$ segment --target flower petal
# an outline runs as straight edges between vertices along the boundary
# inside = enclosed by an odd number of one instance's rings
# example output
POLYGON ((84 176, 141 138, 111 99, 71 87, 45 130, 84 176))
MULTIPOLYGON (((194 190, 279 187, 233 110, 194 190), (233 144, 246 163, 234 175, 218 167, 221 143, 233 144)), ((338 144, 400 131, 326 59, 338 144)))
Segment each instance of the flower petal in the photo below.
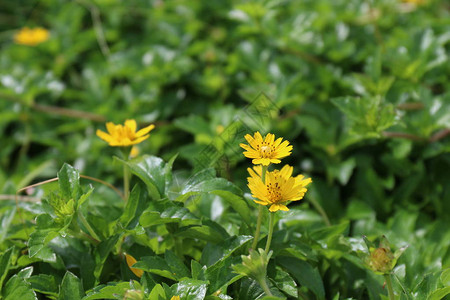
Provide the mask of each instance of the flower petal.
POLYGON ((137 124, 135 120, 133 119, 129 120, 126 120, 125 123, 125 127, 129 128, 133 134, 134 133, 135 133, 137 128, 137 124))
POLYGON ((144 128, 139 130, 136 134, 135 136, 137 137, 141 137, 145 135, 155 128, 155 125, 152 124, 144 128))

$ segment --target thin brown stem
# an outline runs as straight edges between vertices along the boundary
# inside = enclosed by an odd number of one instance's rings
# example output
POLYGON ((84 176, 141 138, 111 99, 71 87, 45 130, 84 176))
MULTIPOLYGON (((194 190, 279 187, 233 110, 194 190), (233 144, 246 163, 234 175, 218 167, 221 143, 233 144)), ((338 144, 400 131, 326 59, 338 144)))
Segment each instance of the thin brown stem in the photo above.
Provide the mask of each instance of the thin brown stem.
POLYGON ((435 142, 444 138, 449 135, 450 135, 450 129, 445 129, 441 130, 436 133, 429 138, 429 142, 435 142))

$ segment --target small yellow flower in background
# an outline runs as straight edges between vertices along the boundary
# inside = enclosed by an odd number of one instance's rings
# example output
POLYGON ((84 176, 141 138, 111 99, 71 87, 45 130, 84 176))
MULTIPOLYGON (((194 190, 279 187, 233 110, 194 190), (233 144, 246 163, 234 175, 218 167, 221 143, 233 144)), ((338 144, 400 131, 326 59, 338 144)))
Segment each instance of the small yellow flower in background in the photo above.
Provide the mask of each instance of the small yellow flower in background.
POLYGON ((170 299, 173 300, 180 300, 180 296, 174 296, 170 299))
POLYGON ((133 146, 130 153, 130 158, 134 158, 138 156, 140 152, 139 148, 137 146, 133 146))
POLYGON ((276 164, 281 162, 280 159, 286 157, 290 155, 293 148, 293 146, 287 141, 282 142, 282 138, 275 139, 275 135, 270 133, 269 133, 263 138, 259 132, 256 132, 253 137, 249 134, 245 135, 245 138, 250 145, 240 143, 240 147, 246 150, 244 153, 245 157, 253 159, 252 162, 254 165, 261 164, 267 167, 271 162, 276 164))
POLYGON ((108 134, 100 130, 97 130, 96 134, 102 139, 107 142, 108 142, 110 146, 117 146, 124 147, 133 145, 138 144, 145 140, 151 135, 147 134, 155 127, 153 124, 146 127, 136 132, 137 125, 135 120, 126 120, 124 125, 117 125, 111 122, 106 123, 108 134))
POLYGON ((141 278, 144 272, 143 270, 131 267, 137 262, 136 259, 134 257, 128 254, 125 254, 127 264, 130 269, 137 277, 141 278))
POLYGON ((402 0, 402 2, 407 3, 413 4, 416 5, 420 5, 425 3, 427 1, 425 0, 402 0))
POLYGON ((276 170, 266 173, 265 182, 262 182, 261 178, 262 166, 256 166, 252 169, 248 168, 249 173, 251 177, 248 178, 248 185, 253 197, 259 200, 253 200, 257 203, 266 206, 270 204, 269 211, 274 212, 279 210, 288 211, 286 204, 287 201, 297 201, 302 199, 307 191, 306 186, 311 183, 311 178, 305 179, 303 175, 299 175, 295 177, 292 177, 293 167, 286 165, 280 170, 276 170))
POLYGON ((49 31, 43 28, 39 27, 31 29, 27 27, 23 27, 16 35, 15 33, 14 39, 15 43, 30 46, 35 46, 49 39, 50 34, 49 31))

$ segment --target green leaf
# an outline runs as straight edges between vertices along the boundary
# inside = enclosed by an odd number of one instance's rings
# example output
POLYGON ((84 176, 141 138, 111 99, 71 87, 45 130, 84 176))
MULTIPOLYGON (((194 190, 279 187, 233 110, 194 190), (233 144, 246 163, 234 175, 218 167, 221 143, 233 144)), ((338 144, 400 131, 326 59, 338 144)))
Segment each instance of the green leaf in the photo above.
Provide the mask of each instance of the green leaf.
POLYGON ((146 206, 148 198, 147 191, 142 188, 140 184, 136 184, 132 190, 128 199, 123 213, 121 217, 120 216, 120 221, 124 227, 124 228, 129 229, 133 229, 138 225, 140 216, 141 216, 146 206))
POLYGON ((94 251, 95 266, 94 275, 96 279, 97 284, 98 282, 101 274, 106 260, 109 255, 114 248, 120 237, 121 236, 117 234, 100 243, 96 248, 94 251))
POLYGON ((236 251, 242 248, 246 244, 254 238, 252 236, 248 236, 242 235, 244 236, 237 236, 231 237, 227 239, 221 243, 216 245, 212 244, 208 244, 203 250, 201 260, 200 258, 200 263, 205 265, 209 267, 220 262, 227 258, 236 251))
MULTIPOLYGON (((101 285, 96 287, 86 295, 83 299, 83 300, 106 299, 118 299, 118 295, 119 296, 123 297, 127 291, 128 290, 132 288, 130 282, 111 282, 113 283, 108 283, 108 285, 101 285)), ((149 298, 152 299, 154 298, 149 298)))
POLYGON ((27 267, 21 270, 17 273, 18 276, 24 279, 26 279, 30 277, 32 275, 33 271, 33 266, 28 266, 30 267, 27 267))
POLYGON ((10 267, 11 265, 11 260, 15 247, 13 246, 5 251, 0 257, 0 293, 1 293, 3 285, 3 282, 7 275, 10 267))
POLYGON ((190 274, 188 269, 184 264, 182 260, 171 251, 167 250, 165 253, 165 260, 169 266, 172 272, 177 278, 179 280, 186 277, 189 277, 190 274))
POLYGON ((144 227, 169 223, 177 223, 181 226, 200 225, 201 221, 195 216, 186 208, 182 207, 180 203, 168 200, 161 200, 157 201, 153 201, 149 204, 149 208, 143 212, 139 220, 140 224, 144 227))
POLYGON ((205 225, 202 225, 198 226, 194 226, 187 228, 183 228, 175 235, 186 238, 198 239, 203 240, 208 242, 217 243, 221 242, 224 238, 221 234, 221 232, 219 232, 212 227, 205 225))
MULTIPOLYGON (((148 189, 151 196, 155 199, 160 199, 164 197, 166 193, 166 179, 169 178, 168 175, 171 171, 171 167, 170 167, 166 167, 166 163, 160 158, 155 156, 144 155, 142 156, 127 162, 117 158, 120 162, 127 164, 130 168, 131 172, 142 180, 146 185, 148 189)), ((169 164, 169 166, 173 163, 173 159, 169 164)))
POLYGON ((148 299, 157 300, 166 300, 166 294, 164 288, 159 284, 157 284, 152 290, 149 295, 148 299))
POLYGON ((205 272, 207 268, 206 266, 202 266, 200 263, 195 260, 191 260, 191 268, 192 278, 198 280, 205 280, 205 272))
POLYGON ((447 269, 443 270, 441 275, 440 278, 441 283, 446 287, 450 286, 450 268, 445 268, 447 269))
POLYGON ((186 131, 194 135, 198 135, 201 134, 207 136, 212 136, 213 134, 211 131, 209 123, 204 120, 201 116, 197 115, 193 114, 195 115, 190 115, 186 117, 177 118, 174 122, 174 125, 178 128, 182 130, 186 131))
POLYGON ((331 238, 335 238, 337 236, 341 234, 343 234, 348 230, 349 226, 349 222, 348 221, 344 221, 340 224, 323 227, 319 229, 315 230, 311 233, 311 237, 315 240, 326 240, 331 238))
POLYGON ((48 243, 59 235, 60 225, 56 224, 50 215, 46 214, 41 214, 36 219, 37 229, 31 234, 28 242, 29 250, 29 257, 35 257, 35 256, 48 262, 56 262, 56 257, 54 253, 47 245, 48 243))
POLYGON ((254 238, 250 236, 237 236, 235 237, 231 237, 219 244, 208 244, 203 250, 200 263, 208 266, 204 276, 210 283, 208 290, 209 293, 213 293, 220 289, 225 292, 226 287, 242 277, 231 272, 230 272, 232 264, 236 264, 241 262, 241 258, 230 256, 235 252, 240 251, 249 242, 254 238))
POLYGON ((32 289, 30 284, 28 283, 22 278, 17 275, 15 275, 9 279, 4 288, 3 297, 4 300, 18 300, 16 299, 25 300, 37 300, 37 297, 35 293, 32 289))
POLYGON ((4 241, 6 237, 10 226, 13 219, 15 215, 16 209, 16 207, 14 207, 1 214, 3 214, 0 218, 0 245, 4 241))
POLYGON ((55 276, 53 276, 45 274, 41 274, 33 276, 32 276, 26 280, 27 282, 31 284, 32 289, 36 291, 37 292, 51 296, 55 299, 58 295, 58 286, 56 282, 55 276))
POLYGON ((379 137, 381 132, 395 124, 395 112, 394 107, 390 104, 383 104, 380 97, 368 98, 343 97, 341 98, 336 98, 332 99, 332 103, 336 105, 346 116, 349 120, 349 124, 353 133, 367 137, 379 137))
POLYGON ((230 204, 232 208, 236 211, 249 226, 252 224, 252 213, 247 203, 243 197, 237 195, 227 191, 221 190, 210 191, 211 195, 212 194, 220 196, 220 197, 230 204))
POLYGON ((62 281, 58 298, 58 300, 77 300, 81 299, 84 295, 84 293, 80 279, 72 273, 68 271, 67 271, 62 281))
POLYGON ((448 287, 441 288, 436 290, 432 292, 431 293, 427 298, 427 300, 438 300, 442 299, 448 295, 450 294, 450 286, 446 286, 448 287))
POLYGON ((87 192, 82 195, 81 196, 77 202, 77 209, 86 201, 87 201, 94 190, 94 189, 95 188, 91 187, 88 192, 87 192))
POLYGON ((302 285, 306 287, 312 291, 316 295, 318 299, 325 299, 325 292, 323 282, 321 278, 320 274, 317 268, 313 268, 308 262, 304 261, 295 258, 289 257, 281 256, 276 258, 276 262, 281 266, 289 273, 302 285))
POLYGON ((203 300, 206 295, 208 282, 207 281, 203 281, 191 279, 183 280, 171 287, 171 289, 174 295, 180 296, 181 299, 185 300, 203 300))
POLYGON ((177 275, 173 272, 171 268, 168 264, 163 258, 156 256, 145 256, 147 257, 142 257, 140 260, 135 263, 133 267, 167 278, 176 281, 177 279, 177 275))
POLYGON ((291 276, 286 272, 277 267, 275 275, 274 280, 276 287, 288 295, 292 297, 297 297, 297 285, 291 276))
POLYGON ((82 192, 79 182, 80 178, 79 173, 76 169, 69 165, 65 163, 61 169, 57 174, 60 191, 62 197, 68 202, 72 198, 76 203, 81 196, 82 192))

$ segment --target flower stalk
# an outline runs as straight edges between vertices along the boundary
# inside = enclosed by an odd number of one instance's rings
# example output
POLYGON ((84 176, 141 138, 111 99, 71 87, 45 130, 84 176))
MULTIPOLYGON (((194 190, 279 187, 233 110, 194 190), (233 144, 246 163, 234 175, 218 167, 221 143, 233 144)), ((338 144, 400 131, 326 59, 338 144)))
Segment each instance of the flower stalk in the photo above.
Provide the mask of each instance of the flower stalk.
MULTIPOLYGON (((255 232, 254 238, 251 249, 256 249, 257 244, 260 236, 260 232, 262 220, 263 210, 263 206, 259 206, 258 209, 258 213, 257 224, 255 232)), ((262 166, 261 182, 265 183, 265 177, 268 167, 269 166, 262 166)))
POLYGON ((269 252, 272 239, 274 226, 274 221, 275 219, 274 212, 269 212, 269 229, 268 236, 266 244, 265 251, 266 255, 269 252))
POLYGON ((390 274, 386 274, 384 275, 386 282, 386 284, 388 292, 389 300, 395 300, 395 297, 392 284, 391 276, 390 274))

